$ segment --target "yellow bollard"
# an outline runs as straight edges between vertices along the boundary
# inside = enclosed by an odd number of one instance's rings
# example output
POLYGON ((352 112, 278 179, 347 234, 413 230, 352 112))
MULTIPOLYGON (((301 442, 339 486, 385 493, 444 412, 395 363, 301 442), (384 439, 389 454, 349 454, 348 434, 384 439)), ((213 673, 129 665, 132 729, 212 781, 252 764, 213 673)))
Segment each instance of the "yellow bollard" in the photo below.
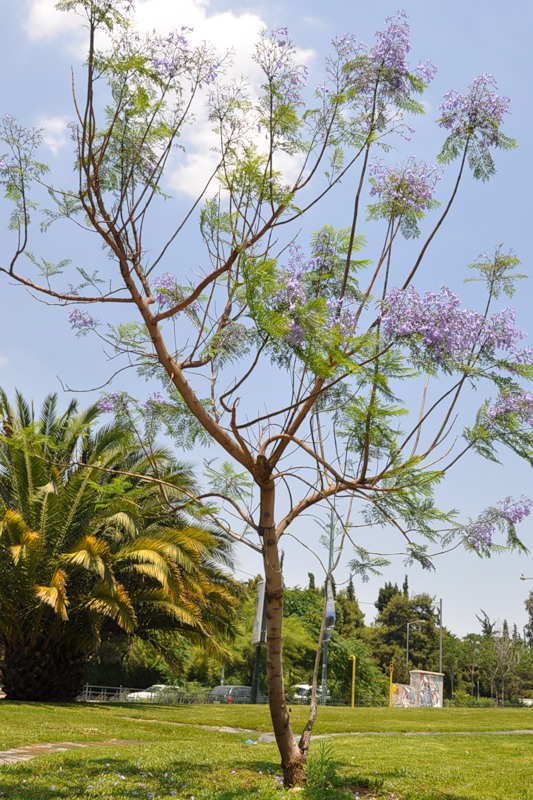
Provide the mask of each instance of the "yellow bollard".
POLYGON ((351 708, 353 709, 355 706, 355 691, 356 669, 356 655, 352 655, 349 657, 352 662, 352 672, 351 695, 351 708))

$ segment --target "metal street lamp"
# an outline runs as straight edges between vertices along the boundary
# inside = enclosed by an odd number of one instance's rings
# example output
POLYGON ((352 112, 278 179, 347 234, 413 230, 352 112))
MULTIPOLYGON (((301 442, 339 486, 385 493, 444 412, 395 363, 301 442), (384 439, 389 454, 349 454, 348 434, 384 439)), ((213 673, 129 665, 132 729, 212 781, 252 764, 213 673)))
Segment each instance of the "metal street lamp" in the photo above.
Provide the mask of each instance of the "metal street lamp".
POLYGON ((524 580, 522 581, 529 580, 533 580, 533 577, 528 577, 523 574, 520 575, 520 580, 524 580))
POLYGON ((409 669, 409 630, 411 625, 421 624, 424 620, 415 620, 413 621, 407 622, 407 626, 406 647, 406 666, 407 672, 409 669))

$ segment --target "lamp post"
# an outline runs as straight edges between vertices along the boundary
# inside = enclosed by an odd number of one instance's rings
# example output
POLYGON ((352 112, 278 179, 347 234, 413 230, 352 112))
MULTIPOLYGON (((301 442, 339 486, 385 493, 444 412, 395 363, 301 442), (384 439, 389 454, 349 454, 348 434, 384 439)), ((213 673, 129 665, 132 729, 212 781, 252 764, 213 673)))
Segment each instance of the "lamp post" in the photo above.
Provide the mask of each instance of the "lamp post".
POLYGON ((424 621, 421 620, 416 620, 407 622, 407 626, 406 647, 406 668, 408 672, 409 670, 409 630, 411 625, 420 624, 424 621))
MULTIPOLYGON (((530 626, 525 625, 524 630, 524 642, 527 644, 528 637, 526 633, 526 631, 531 631, 530 626)), ((529 580, 533 580, 533 577, 529 577, 522 574, 520 575, 520 580, 524 581, 529 580)))
POLYGON ((334 514, 332 509, 330 517, 329 542, 329 549, 328 570, 325 585, 325 621, 323 637, 322 668, 321 695, 321 701, 324 706, 327 701, 327 669, 329 644, 336 617, 334 596, 333 595, 332 578, 334 554, 335 524, 334 514))

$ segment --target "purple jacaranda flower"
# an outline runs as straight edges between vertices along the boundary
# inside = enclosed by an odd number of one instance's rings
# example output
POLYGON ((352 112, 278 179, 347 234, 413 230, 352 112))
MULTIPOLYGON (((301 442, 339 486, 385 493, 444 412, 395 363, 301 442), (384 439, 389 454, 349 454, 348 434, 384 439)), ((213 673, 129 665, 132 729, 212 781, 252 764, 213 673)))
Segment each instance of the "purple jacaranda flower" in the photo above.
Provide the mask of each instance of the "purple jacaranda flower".
POLYGON ((485 149, 500 142, 500 127, 505 117, 509 112, 510 100, 497 94, 498 86, 494 77, 489 74, 483 74, 475 78, 469 89, 468 93, 464 95, 454 91, 448 91, 444 96, 440 109, 442 113, 439 123, 444 128, 457 135, 475 137, 479 146, 485 149))
POLYGON ((518 500, 508 497, 483 511, 476 520, 470 520, 463 528, 463 534, 466 542, 479 553, 489 554, 494 542, 494 538, 498 531, 509 530, 509 526, 513 527, 530 515, 533 508, 533 503, 529 498, 522 496, 518 500))
POLYGON ((522 496, 517 500, 511 497, 508 497, 503 500, 498 502, 497 507, 502 517, 512 524, 517 524, 530 515, 533 507, 533 503, 530 498, 522 496))
POLYGON ((285 26, 268 31, 262 31, 255 53, 254 59, 262 69, 267 79, 266 85, 267 93, 265 100, 265 110, 269 109, 270 122, 274 122, 276 107, 287 104, 302 105, 302 91, 307 81, 308 69, 306 65, 296 61, 295 55, 296 51, 285 26))
MULTIPOLYGON (((178 285, 175 278, 169 273, 165 273, 154 278, 152 284, 155 291, 155 298, 161 309, 170 308, 185 299, 187 295, 187 289, 178 285)), ((185 313, 193 317, 199 313, 201 307, 199 301, 190 301, 183 309, 185 313)))
POLYGON ((302 325, 294 320, 291 320, 287 334, 285 336, 285 340, 290 344, 294 346, 300 346, 304 339, 305 335, 305 331, 302 325))
POLYGON ((341 61, 346 63, 352 61, 359 56, 365 55, 367 52, 367 47, 356 38, 354 34, 347 33, 332 40, 332 44, 336 53, 341 61))
POLYGON ((330 226, 325 226, 313 237, 311 256, 307 256, 299 244, 293 243, 288 248, 287 266, 277 274, 280 286, 273 298, 275 309, 287 315, 291 327, 285 337, 286 341, 294 345, 300 345, 306 335, 323 325, 325 331, 336 329, 343 339, 354 336, 357 323, 357 314, 351 310, 350 306, 354 301, 353 288, 348 286, 346 296, 338 297, 346 257, 342 240, 330 226), (325 301, 325 309, 322 308, 321 301, 325 301))
POLYGON ((381 216, 395 217, 410 213, 421 214, 436 204, 433 198, 436 185, 442 176, 441 170, 434 165, 430 166, 421 161, 417 161, 411 156, 406 163, 399 166, 391 167, 381 160, 374 160, 369 167, 371 189, 369 194, 378 199, 381 216))
POLYGON ((284 26, 276 29, 272 29, 269 34, 270 38, 281 48, 285 47, 289 42, 289 32, 288 27, 284 26))
POLYGON ((144 407, 148 409, 153 408, 153 407, 164 403, 165 399, 163 395, 159 392, 154 391, 149 395, 147 399, 143 404, 144 407))
POLYGON ((150 62, 156 76, 165 83, 188 68, 191 62, 192 54, 192 49, 187 36, 188 30, 183 28, 179 31, 171 31, 163 36, 153 35, 147 38, 152 56, 150 62))
POLYGON ((516 343, 526 335, 516 328, 513 309, 507 308, 487 318, 475 311, 461 308, 461 303, 458 297, 444 286, 438 293, 429 292, 421 297, 412 286, 405 290, 393 289, 386 296, 381 319, 383 334, 392 339, 402 339, 416 351, 422 349, 438 363, 448 358, 458 363, 467 360, 475 352, 489 357, 499 350, 513 355, 516 351, 516 343))
MULTIPOLYGON (((412 78, 417 78, 424 83, 430 82, 437 70, 429 60, 421 63, 413 70, 409 67, 408 56, 411 49, 410 36, 410 28, 407 14, 401 10, 396 16, 387 18, 385 28, 381 31, 377 31, 375 44, 369 49, 359 46, 350 71, 356 87, 361 94, 373 97, 378 86, 384 97, 400 99, 409 97, 413 90, 412 78)), ((355 50, 353 42, 343 42, 344 49, 348 46, 355 50)))
POLYGON ((103 413, 113 413, 125 411, 127 408, 129 398, 126 392, 117 391, 112 393, 104 395, 98 402, 97 405, 98 410, 103 413))
POLYGON ((285 306, 292 312, 304 302, 306 297, 303 279, 304 275, 312 268, 312 261, 306 260, 301 246, 293 243, 289 247, 289 255, 287 268, 280 275, 280 281, 283 287, 276 293, 276 302, 278 306, 285 306))
POLYGON ((487 407, 488 427, 489 427, 512 416, 519 422, 533 427, 533 395, 531 392, 513 393, 508 392, 497 397, 495 402, 487 407))
POLYGON ((352 311, 348 308, 343 307, 343 301, 332 298, 328 298, 326 305, 330 312, 327 319, 327 325, 331 328, 336 325, 342 338, 345 339, 355 335, 358 317, 357 312, 352 311))
POLYGON ((81 309, 75 308, 68 311, 68 321, 72 330, 76 330, 78 334, 86 334, 88 331, 93 330, 97 327, 97 321, 86 311, 81 309))
POLYGON ((369 56, 372 62, 383 71, 389 72, 388 80, 399 81, 409 73, 407 58, 411 48, 410 38, 410 28, 407 15, 403 10, 394 17, 387 17, 384 31, 376 31, 376 42, 369 52, 369 56))
POLYGON ((478 519, 465 528, 465 532, 467 541, 475 550, 480 551, 489 549, 492 545, 494 535, 496 530, 494 524, 487 520, 482 519, 478 519))
POLYGON ((162 308, 169 307, 174 304, 176 297, 176 290, 177 286, 175 278, 169 273, 163 273, 162 275, 154 278, 153 282, 153 286, 155 290, 155 297, 157 301, 162 308))

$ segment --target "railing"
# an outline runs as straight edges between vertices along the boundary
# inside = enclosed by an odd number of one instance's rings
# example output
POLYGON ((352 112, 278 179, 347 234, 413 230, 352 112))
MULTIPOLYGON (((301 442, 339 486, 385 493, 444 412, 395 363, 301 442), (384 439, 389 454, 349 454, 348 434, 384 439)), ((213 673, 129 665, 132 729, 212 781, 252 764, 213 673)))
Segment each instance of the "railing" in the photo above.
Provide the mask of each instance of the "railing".
POLYGON ((76 700, 83 702, 97 702, 101 703, 110 702, 126 702, 128 695, 138 690, 134 688, 122 687, 101 686, 85 684, 81 693, 77 696, 76 700))
MULTIPOLYGON (((174 690, 169 687, 168 691, 147 694, 145 690, 121 686, 117 687, 85 684, 82 691, 76 699, 81 702, 104 703, 127 703, 165 705, 177 705, 205 703, 210 690, 208 689, 193 691, 184 689, 180 690, 174 690), (132 693, 143 691, 143 698, 131 697, 132 693)), ((356 700, 356 707, 387 705, 386 699, 374 698, 363 700, 356 700)), ((350 705, 350 701, 346 698, 332 699, 328 697, 327 706, 343 706, 350 705)), ((295 698, 288 696, 287 701, 289 705, 308 704, 310 699, 295 698)))
POLYGON ((85 684, 81 693, 77 696, 76 700, 82 702, 105 703, 136 703, 166 705, 192 704, 205 702, 210 689, 196 692, 169 689, 168 691, 148 693, 144 690, 142 699, 131 695, 142 690, 135 688, 121 686, 117 687, 85 684))

